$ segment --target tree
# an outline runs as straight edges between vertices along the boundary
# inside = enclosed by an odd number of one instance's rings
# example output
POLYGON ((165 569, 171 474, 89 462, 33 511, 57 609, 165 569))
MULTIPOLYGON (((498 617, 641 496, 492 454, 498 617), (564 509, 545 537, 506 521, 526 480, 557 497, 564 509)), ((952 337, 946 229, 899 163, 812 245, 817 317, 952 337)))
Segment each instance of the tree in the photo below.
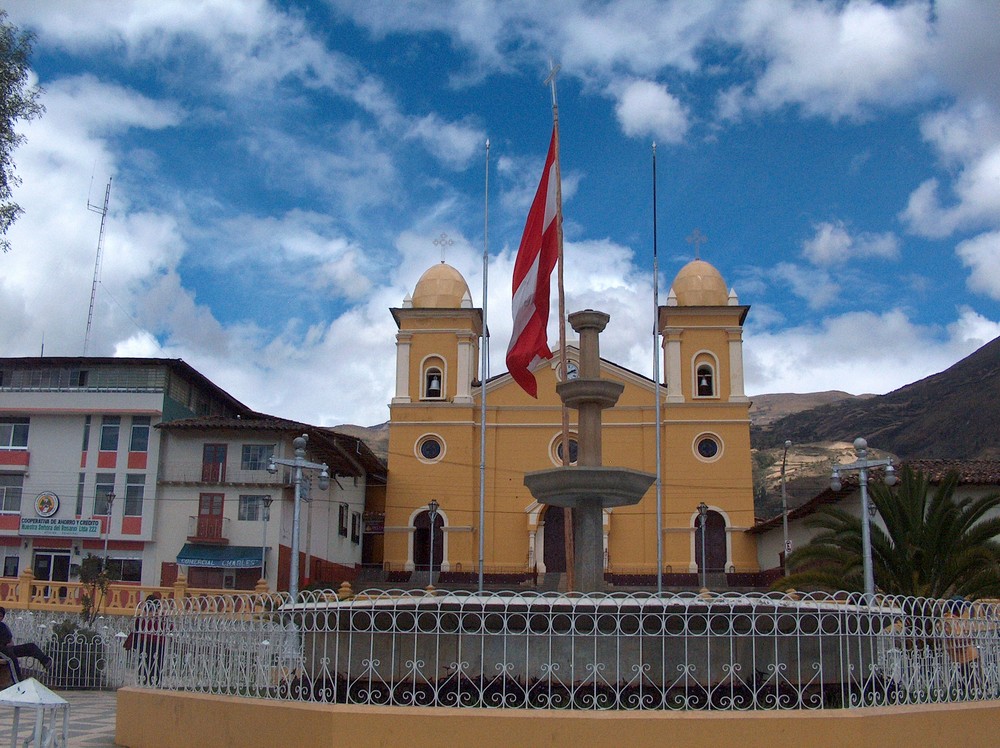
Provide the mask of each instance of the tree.
MULTIPOLYGON (((1000 494, 956 498, 957 474, 951 473, 933 490, 923 474, 905 467, 901 470, 899 488, 893 491, 879 481, 870 484, 870 498, 882 519, 884 530, 877 521, 871 523, 872 559, 876 587, 884 593, 945 599, 955 596, 971 598, 1000 596, 1000 494)), ((835 507, 824 507, 807 525, 821 530, 810 543, 790 554, 787 561, 792 574, 775 585, 783 588, 863 591, 861 519, 835 507)))
POLYGON ((83 589, 81 600, 82 606, 81 617, 87 626, 92 626, 103 607, 111 583, 118 580, 121 576, 115 569, 106 567, 106 559, 88 553, 81 563, 79 576, 83 589))
POLYGON ((24 210, 12 200, 12 190, 22 182, 14 171, 13 153, 26 137, 15 130, 20 119, 27 121, 39 116, 45 109, 39 102, 40 89, 28 85, 29 62, 34 39, 33 34, 21 31, 7 20, 7 13, 0 9, 0 250, 6 252, 11 248, 6 236, 8 230, 24 210))

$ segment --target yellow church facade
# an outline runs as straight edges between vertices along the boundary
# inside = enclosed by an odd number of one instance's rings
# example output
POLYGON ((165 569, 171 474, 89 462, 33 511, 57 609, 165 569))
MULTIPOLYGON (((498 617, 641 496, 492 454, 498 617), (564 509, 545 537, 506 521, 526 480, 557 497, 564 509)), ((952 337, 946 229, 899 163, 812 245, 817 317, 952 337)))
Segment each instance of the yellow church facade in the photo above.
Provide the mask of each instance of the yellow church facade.
MULTIPOLYGON (((482 311, 473 306, 467 283, 458 271, 443 262, 428 269, 401 307, 391 310, 397 325, 396 388, 390 407, 388 474, 385 504, 384 568, 421 582, 425 573, 464 582, 478 575, 482 526, 482 564, 486 581, 535 582, 566 570, 563 509, 538 504, 524 484, 524 473, 561 466, 563 407, 554 387, 564 374, 557 356, 534 367, 539 399, 528 396, 506 372, 483 383, 478 379, 482 311), (482 400, 485 386, 485 463, 481 460, 482 400)), ((706 573, 754 573, 759 571, 754 536, 745 533, 754 523, 748 411, 750 404, 743 390, 742 325, 748 312, 712 265, 697 259, 678 272, 658 321, 662 335, 664 384, 660 386, 661 427, 662 525, 658 528, 655 483, 637 505, 605 509, 603 515, 604 569, 607 579, 656 584, 658 531, 662 538, 664 575, 706 573), (698 506, 708 506, 703 536, 698 506)), ((602 358, 600 376, 625 386, 616 406, 603 412, 602 464, 656 473, 656 387, 653 381, 602 358)), ((570 458, 575 457, 576 411, 569 410, 570 458)), ((568 351, 567 376, 575 376, 579 350, 571 344, 568 351)))

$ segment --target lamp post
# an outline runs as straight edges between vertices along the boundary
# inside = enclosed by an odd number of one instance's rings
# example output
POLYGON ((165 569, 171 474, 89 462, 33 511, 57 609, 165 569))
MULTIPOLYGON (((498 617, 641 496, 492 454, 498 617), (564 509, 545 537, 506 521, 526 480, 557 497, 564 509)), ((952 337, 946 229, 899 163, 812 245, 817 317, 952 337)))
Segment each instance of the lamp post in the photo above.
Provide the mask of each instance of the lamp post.
POLYGON ((897 480, 891 459, 867 459, 868 447, 866 439, 858 437, 853 444, 858 460, 847 465, 838 465, 834 468, 831 480, 831 489, 836 492, 841 490, 840 471, 858 470, 861 495, 861 511, 864 588, 865 596, 870 599, 874 594, 874 581, 870 526, 875 511, 870 511, 868 491, 868 469, 875 467, 886 467, 884 482, 890 487, 896 484, 897 480))
POLYGON ((787 577, 789 573, 787 562, 787 558, 791 551, 788 530, 788 512, 786 486, 786 463, 788 450, 792 443, 790 440, 785 440, 780 474, 781 488, 782 511, 783 529, 783 559, 784 575, 787 577))
POLYGON ((269 509, 273 499, 271 495, 266 495, 262 497, 262 504, 261 513, 263 529, 262 534, 261 563, 261 579, 266 581, 265 563, 267 546, 267 523, 269 519, 269 509))
POLYGON ((320 490, 326 490, 329 485, 329 470, 326 463, 313 463, 305 459, 308 434, 293 439, 295 455, 294 459, 275 458, 272 454, 267 469, 272 475, 276 473, 278 465, 293 467, 294 497, 291 545, 291 556, 289 590, 290 599, 294 604, 297 600, 299 581, 299 541, 303 476, 303 470, 320 470, 318 483, 320 490))
POLYGON ((107 502, 107 523, 105 535, 102 571, 107 571, 108 551, 108 543, 110 534, 112 519, 112 512, 113 504, 116 497, 113 491, 106 494, 107 502))
POLYGON ((439 503, 433 499, 428 504, 428 510, 430 525, 429 565, 428 578, 428 585, 433 586, 434 544, 436 518, 438 513, 439 503))
POLYGON ((703 589, 707 589, 706 547, 706 535, 707 515, 709 508, 705 502, 701 502, 697 508, 699 516, 701 539, 701 580, 703 589))

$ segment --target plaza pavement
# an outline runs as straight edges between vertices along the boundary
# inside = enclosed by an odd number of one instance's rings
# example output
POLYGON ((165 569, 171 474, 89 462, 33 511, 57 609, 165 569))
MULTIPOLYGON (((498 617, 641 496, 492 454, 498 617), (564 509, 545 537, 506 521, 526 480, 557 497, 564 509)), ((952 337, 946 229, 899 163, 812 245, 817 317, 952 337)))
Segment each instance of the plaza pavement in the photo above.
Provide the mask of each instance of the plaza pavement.
MULTIPOLYGON (((117 699, 115 691, 90 691, 69 690, 55 692, 70 703, 69 720, 69 748, 112 748, 116 745, 114 741, 117 699)), ((0 745, 10 745, 14 714, 13 707, 0 707, 0 745)), ((31 729, 34 723, 34 715, 29 709, 22 709, 19 728, 19 736, 22 742, 31 735, 31 729)))

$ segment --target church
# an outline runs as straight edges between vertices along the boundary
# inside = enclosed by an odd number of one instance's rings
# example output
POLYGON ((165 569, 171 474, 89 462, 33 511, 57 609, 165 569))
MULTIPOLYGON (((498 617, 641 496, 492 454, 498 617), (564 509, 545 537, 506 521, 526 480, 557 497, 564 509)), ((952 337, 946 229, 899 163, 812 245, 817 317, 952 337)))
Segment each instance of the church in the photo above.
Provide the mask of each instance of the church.
MULTIPOLYGON (((570 343, 564 372, 557 356, 534 365, 539 399, 528 396, 507 372, 484 381, 477 376, 484 315, 473 303, 467 282, 456 269, 442 261, 426 271, 400 307, 390 310, 397 325, 395 391, 390 406, 388 473, 385 498, 384 565, 388 581, 459 584, 477 580, 481 552, 485 583, 555 587, 566 570, 563 509, 537 503, 523 482, 525 473, 562 465, 562 405, 554 385, 576 374, 579 350, 570 343), (479 539, 481 495, 483 506, 483 538, 479 539), (485 467, 479 457, 485 428, 485 467), (486 396, 485 423, 481 397, 486 396)), ((636 505, 603 510, 604 579, 611 585, 656 585, 659 534, 662 538, 664 583, 675 586, 696 586, 702 571, 715 587, 755 583, 759 570, 755 535, 745 532, 754 525, 748 399, 743 389, 742 330, 748 311, 711 263, 696 259, 680 269, 658 314, 664 382, 660 387, 662 524, 658 527, 655 483, 636 505), (699 507, 708 506, 702 531, 699 507)), ((625 386, 616 406, 603 412, 603 464, 656 473, 656 384, 650 379, 602 358, 600 376, 625 386)), ((575 458, 576 411, 569 410, 570 460, 575 458)))

